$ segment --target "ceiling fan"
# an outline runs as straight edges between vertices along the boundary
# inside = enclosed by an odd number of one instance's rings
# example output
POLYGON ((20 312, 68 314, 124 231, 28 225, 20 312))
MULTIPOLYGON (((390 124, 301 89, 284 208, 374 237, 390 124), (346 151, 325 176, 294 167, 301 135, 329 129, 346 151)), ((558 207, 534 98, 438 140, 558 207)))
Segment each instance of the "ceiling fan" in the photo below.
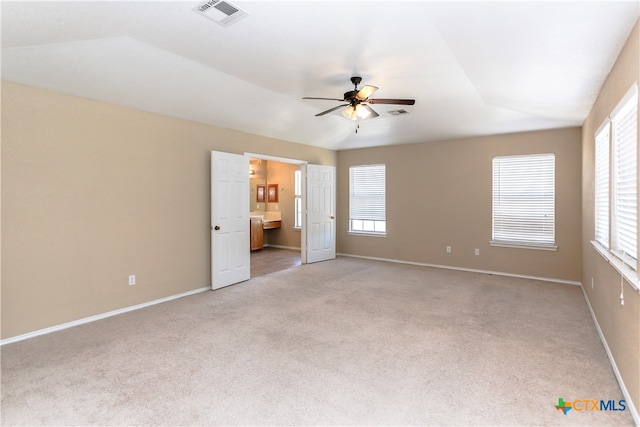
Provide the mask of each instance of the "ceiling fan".
POLYGON ((331 98, 305 97, 301 99, 324 100, 328 100, 344 102, 347 103, 332 108, 317 114, 314 116, 322 116, 344 107, 347 107, 341 112, 344 117, 351 120, 363 119, 369 117, 373 118, 380 115, 372 109, 369 104, 384 104, 407 105, 415 105, 415 99, 389 99, 375 98, 371 99, 370 96, 378 90, 378 87, 367 85, 358 90, 358 85, 363 81, 361 77, 355 76, 350 79, 354 86, 354 90, 344 92, 343 99, 331 98))

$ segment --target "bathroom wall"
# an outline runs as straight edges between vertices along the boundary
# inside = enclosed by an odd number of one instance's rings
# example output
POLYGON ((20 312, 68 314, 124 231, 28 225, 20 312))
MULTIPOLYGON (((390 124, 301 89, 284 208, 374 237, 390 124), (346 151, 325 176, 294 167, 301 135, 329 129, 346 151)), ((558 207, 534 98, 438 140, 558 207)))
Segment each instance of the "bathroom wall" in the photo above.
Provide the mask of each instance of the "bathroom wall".
POLYGON ((293 228, 294 226, 295 207, 294 202, 295 196, 294 185, 295 183, 294 172, 300 169, 299 165, 287 163, 268 161, 267 166, 267 184, 278 184, 278 203, 267 203, 267 210, 281 212, 282 218, 282 225, 281 229, 265 230, 265 244, 294 248, 301 248, 301 231, 293 228))
POLYGON ((250 175, 250 212, 261 211, 266 211, 266 202, 258 202, 257 197, 257 189, 258 185, 264 185, 266 191, 267 167, 267 161, 265 160, 252 158, 250 161, 250 170, 254 171, 254 175, 250 175))

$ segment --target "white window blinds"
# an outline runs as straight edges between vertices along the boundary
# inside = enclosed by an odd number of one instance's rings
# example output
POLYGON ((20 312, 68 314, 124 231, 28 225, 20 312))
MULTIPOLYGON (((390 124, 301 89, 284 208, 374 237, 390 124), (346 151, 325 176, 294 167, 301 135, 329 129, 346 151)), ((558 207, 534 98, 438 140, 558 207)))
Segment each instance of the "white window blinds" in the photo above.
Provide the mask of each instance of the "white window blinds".
POLYGON ((493 244, 500 244, 547 247, 552 247, 555 243, 555 154, 537 154, 533 155, 494 157, 493 165, 493 244))
POLYGON ((637 146, 638 142, 637 131, 638 109, 637 87, 612 116, 613 168, 613 187, 614 195, 613 216, 615 220, 613 230, 615 244, 612 249, 618 253, 624 261, 635 267, 637 256, 637 146))
POLYGON ((595 140, 595 240, 608 249, 609 245, 610 185, 610 128, 608 120, 597 134, 595 140))
POLYGON ((377 233, 384 234, 386 230, 386 169, 384 164, 376 165, 354 166, 349 168, 350 178, 350 192, 349 207, 350 223, 349 230, 356 232, 377 233))

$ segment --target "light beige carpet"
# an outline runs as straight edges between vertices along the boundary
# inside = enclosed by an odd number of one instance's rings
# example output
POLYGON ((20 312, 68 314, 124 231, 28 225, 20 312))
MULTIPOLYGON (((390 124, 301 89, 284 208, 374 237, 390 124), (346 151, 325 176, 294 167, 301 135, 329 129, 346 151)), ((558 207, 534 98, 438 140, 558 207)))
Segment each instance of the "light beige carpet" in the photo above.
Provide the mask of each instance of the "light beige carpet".
POLYGON ((629 412, 562 412, 555 409, 558 399, 623 399, 579 287, 536 281, 346 258, 303 266, 257 278, 213 292, 206 292, 78 327, 2 347, 2 425, 452 425, 632 425, 629 412))

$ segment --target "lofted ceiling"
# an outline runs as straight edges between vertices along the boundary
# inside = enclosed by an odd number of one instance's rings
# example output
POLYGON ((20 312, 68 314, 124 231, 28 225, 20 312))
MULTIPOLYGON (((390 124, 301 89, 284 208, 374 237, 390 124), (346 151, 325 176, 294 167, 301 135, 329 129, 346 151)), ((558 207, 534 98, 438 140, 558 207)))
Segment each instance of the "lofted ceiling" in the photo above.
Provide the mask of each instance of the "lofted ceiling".
POLYGON ((225 27, 193 11, 206 1, 112 2, 85 1, 1 2, 2 34, 1 79, 133 108, 333 150, 430 141, 581 125, 638 17, 640 7, 637 1, 428 2, 424 1, 228 1, 248 15, 225 27), (315 114, 341 104, 333 101, 303 100, 302 96, 338 98, 353 87, 349 80, 354 74, 363 77, 362 83, 380 87, 373 98, 415 98, 414 106, 371 105, 381 116, 359 121, 360 128, 336 111, 318 118, 315 114), (388 112, 402 108, 409 114, 393 115, 388 112))

